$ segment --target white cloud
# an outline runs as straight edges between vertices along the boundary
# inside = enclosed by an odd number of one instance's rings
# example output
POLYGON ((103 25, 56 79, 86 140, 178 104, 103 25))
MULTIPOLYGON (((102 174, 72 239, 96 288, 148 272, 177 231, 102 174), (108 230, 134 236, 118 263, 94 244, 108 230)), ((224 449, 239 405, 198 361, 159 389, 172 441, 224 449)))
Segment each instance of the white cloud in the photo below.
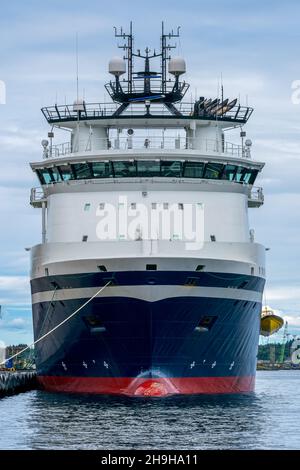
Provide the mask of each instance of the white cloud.
POLYGON ((296 327, 300 327, 300 316, 298 316, 284 315, 284 320, 288 322, 289 326, 296 327))
POLYGON ((29 278, 26 276, 5 276, 1 275, 0 278, 0 304, 6 306, 17 304, 30 304, 30 289, 29 278))
POLYGON ((267 292, 268 296, 269 301, 285 300, 296 299, 300 299, 300 287, 299 285, 293 286, 285 286, 274 288, 269 288, 267 292))
POLYGON ((24 319, 20 318, 14 318, 6 323, 7 326, 11 327, 22 328, 26 325, 26 321, 24 319))

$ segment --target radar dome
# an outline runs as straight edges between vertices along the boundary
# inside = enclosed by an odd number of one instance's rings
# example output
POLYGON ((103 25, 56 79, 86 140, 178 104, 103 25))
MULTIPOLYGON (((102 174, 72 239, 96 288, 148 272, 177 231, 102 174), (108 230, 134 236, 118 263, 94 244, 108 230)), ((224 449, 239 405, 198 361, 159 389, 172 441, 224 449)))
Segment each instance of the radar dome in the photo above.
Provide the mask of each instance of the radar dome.
POLYGON ((174 75, 177 76, 178 76, 185 73, 186 71, 186 65, 185 60, 181 57, 175 57, 170 59, 168 67, 169 73, 174 75))
POLYGON ((109 73, 110 73, 118 77, 125 73, 126 71, 126 65, 125 60, 119 57, 113 57, 109 62, 109 73))
POLYGON ((73 111, 75 112, 84 111, 84 109, 85 101, 81 98, 77 99, 76 99, 73 104, 73 111))

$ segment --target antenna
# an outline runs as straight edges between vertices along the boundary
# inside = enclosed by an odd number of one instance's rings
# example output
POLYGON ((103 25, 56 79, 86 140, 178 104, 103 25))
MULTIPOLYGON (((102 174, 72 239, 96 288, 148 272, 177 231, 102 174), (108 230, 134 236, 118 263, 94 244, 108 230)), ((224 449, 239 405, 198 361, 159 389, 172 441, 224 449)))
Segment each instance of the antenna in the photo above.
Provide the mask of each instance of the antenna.
POLYGON ((78 31, 76 34, 76 92, 77 102, 79 99, 79 66, 78 49, 78 31))
POLYGON ((164 22, 162 22, 161 44, 161 63, 162 85, 162 92, 166 94, 166 77, 167 69, 166 65, 167 61, 170 57, 167 56, 167 54, 171 49, 175 49, 177 46, 175 45, 167 44, 167 38, 169 39, 180 36, 180 28, 178 25, 177 30, 176 34, 175 32, 174 34, 173 29, 171 33, 165 34, 164 29, 164 22))
POLYGON ((133 64, 133 42, 134 38, 132 32, 132 21, 130 21, 130 29, 129 34, 123 32, 123 29, 121 28, 119 33, 116 27, 114 27, 115 35, 115 37, 120 37, 124 39, 125 41, 127 38, 127 44, 125 43, 122 45, 118 45, 118 48, 122 49, 126 52, 125 53, 124 59, 127 60, 128 66, 128 90, 130 94, 132 91, 132 86, 133 64))
POLYGON ((223 115, 223 111, 224 95, 223 80, 222 71, 221 74, 221 95, 222 111, 221 109, 222 113, 223 115))
POLYGON ((114 28, 115 37, 121 38, 122 42, 118 44, 118 48, 123 50, 123 57, 113 57, 109 62, 109 73, 115 76, 115 81, 107 83, 105 87, 113 101, 121 103, 121 106, 115 111, 114 115, 117 116, 123 113, 131 103, 138 102, 143 102, 155 100, 155 103, 162 103, 174 114, 181 115, 181 112, 174 108, 173 103, 180 101, 190 86, 184 81, 179 83, 179 77, 186 72, 186 65, 183 57, 175 57, 171 59, 169 51, 176 48, 176 45, 170 44, 172 38, 179 37, 179 26, 174 34, 173 30, 167 35, 164 30, 164 23, 162 23, 161 44, 161 49, 159 53, 154 49, 150 50, 147 46, 144 53, 141 53, 141 49, 134 50, 133 45, 132 22, 130 22, 130 29, 128 34, 123 28, 114 28), (153 71, 150 67, 150 60, 159 56, 161 60, 161 69, 160 73, 153 71), (144 70, 136 72, 133 69, 133 58, 144 59, 144 70), (167 79, 167 63, 169 67, 169 74, 176 76, 174 81, 167 79), (123 79, 120 84, 120 76, 126 73, 126 66, 127 64, 128 80, 123 79), (140 86, 139 80, 143 80, 143 87, 140 86))
POLYGON ((224 95, 223 82, 222 71, 221 74, 221 99, 223 104, 224 99, 224 95))

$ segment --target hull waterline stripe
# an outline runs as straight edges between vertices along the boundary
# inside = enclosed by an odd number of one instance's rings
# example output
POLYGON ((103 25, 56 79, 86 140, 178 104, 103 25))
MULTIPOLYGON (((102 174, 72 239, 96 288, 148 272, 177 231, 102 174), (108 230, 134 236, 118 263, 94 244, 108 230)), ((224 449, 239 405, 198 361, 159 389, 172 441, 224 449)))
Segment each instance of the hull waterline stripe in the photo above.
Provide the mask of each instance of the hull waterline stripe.
MULTIPOLYGON (((152 302, 160 301, 167 298, 186 297, 202 297, 226 299, 241 300, 255 302, 261 302, 262 293, 258 292, 239 289, 228 288, 187 286, 166 286, 168 285, 158 286, 149 285, 147 286, 109 286, 101 293, 101 297, 124 297, 137 299, 152 302)), ((78 288, 74 289, 62 289, 56 292, 55 301, 75 300, 80 299, 89 298, 93 296, 97 293, 97 288, 78 288)), ((33 304, 52 301, 53 291, 47 291, 33 294, 32 299, 33 304)))
POLYGON ((77 393, 106 394, 111 394, 131 396, 159 396, 179 394, 220 394, 253 392, 255 385, 255 376, 249 376, 207 377, 170 377, 149 379, 125 377, 83 377, 49 376, 39 376, 38 381, 47 391, 77 393))

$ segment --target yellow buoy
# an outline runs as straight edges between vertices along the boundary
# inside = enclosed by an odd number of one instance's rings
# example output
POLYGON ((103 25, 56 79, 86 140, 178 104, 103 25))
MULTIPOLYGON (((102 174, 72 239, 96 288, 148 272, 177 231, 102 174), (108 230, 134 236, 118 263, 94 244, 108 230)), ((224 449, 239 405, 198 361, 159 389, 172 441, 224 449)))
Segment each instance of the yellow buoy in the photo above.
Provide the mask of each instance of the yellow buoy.
POLYGON ((261 316, 260 333, 263 336, 270 336, 274 334, 280 330, 284 323, 284 321, 280 316, 276 315, 275 316, 274 310, 267 306, 265 306, 262 310, 261 316))

